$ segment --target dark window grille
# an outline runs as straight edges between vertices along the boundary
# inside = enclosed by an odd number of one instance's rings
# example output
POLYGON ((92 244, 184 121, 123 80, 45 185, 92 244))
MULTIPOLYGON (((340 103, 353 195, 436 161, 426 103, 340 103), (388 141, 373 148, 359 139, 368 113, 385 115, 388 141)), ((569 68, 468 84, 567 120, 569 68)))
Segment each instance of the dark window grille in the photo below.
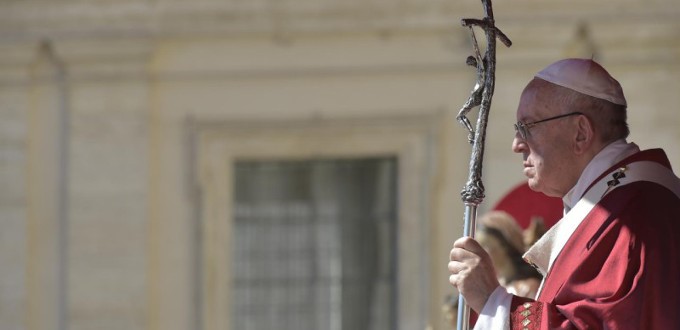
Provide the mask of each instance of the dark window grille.
POLYGON ((396 320, 397 296, 396 286, 397 206, 397 163, 393 158, 292 161, 239 161, 235 165, 232 288, 232 330, 321 330, 380 330, 397 329, 396 320))

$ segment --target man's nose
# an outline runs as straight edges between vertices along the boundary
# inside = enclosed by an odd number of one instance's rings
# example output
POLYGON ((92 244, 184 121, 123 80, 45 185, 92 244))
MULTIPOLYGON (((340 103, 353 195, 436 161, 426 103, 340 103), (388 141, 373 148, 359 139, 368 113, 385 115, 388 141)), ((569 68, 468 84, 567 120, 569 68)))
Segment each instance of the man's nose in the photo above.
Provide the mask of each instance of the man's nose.
POLYGON ((511 148, 513 152, 517 153, 521 153, 527 150, 526 140, 525 142, 517 133, 513 139, 511 148))

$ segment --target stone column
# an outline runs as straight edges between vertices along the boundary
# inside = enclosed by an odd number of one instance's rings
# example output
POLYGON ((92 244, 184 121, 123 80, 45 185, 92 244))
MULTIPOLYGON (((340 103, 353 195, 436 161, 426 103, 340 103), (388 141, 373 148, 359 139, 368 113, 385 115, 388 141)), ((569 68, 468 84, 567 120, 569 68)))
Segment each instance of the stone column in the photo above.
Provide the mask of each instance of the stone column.
POLYGON ((68 100, 64 66, 54 52, 49 42, 43 42, 38 49, 36 61, 32 64, 28 91, 29 95, 27 161, 27 280, 26 328, 30 330, 65 330, 65 310, 67 305, 66 284, 66 235, 68 211, 68 153, 69 149, 68 100))

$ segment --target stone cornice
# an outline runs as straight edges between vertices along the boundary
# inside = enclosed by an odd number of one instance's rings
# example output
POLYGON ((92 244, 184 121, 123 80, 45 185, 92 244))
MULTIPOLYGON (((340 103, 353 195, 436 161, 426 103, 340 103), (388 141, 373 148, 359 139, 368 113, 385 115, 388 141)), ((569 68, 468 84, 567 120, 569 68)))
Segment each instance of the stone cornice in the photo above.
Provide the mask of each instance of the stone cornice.
POLYGON ((152 53, 153 43, 144 38, 123 38, 119 39, 95 40, 91 39, 79 40, 42 40, 19 42, 0 43, 0 85, 24 85, 32 81, 40 81, 46 78, 30 74, 44 60, 41 49, 48 45, 53 60, 63 65, 71 78, 101 79, 138 77, 146 74, 149 60, 152 53))
MULTIPOLYGON (((231 79, 316 75, 453 71, 464 69, 463 60, 471 50, 466 30, 457 23, 461 17, 479 17, 481 9, 476 2, 462 7, 459 1, 441 1, 403 0, 399 2, 346 0, 341 2, 262 0, 216 2, 105 2, 101 0, 96 2, 22 1, 0 3, 0 69, 3 73, 0 84, 26 82, 28 68, 34 60, 38 45, 46 39, 53 44, 56 56, 64 61, 72 77, 91 80, 147 76, 179 80, 193 77, 231 79), (228 42, 231 47, 217 47, 209 66, 191 63, 190 59, 162 57, 165 38, 194 42, 196 36, 215 40, 202 41, 201 47, 228 42), (418 47, 426 47, 427 55, 413 53, 413 40, 419 40, 418 47), (330 37, 351 33, 352 39, 330 37), (252 53, 232 51, 247 48, 252 53), (232 64, 234 55, 240 61, 232 64)), ((514 42, 513 48, 499 47, 499 56, 512 67, 548 61, 555 58, 571 55, 570 48, 589 53, 589 42, 598 48, 598 60, 655 65, 679 65, 680 8, 662 6, 659 2, 645 6, 637 2, 613 5, 612 1, 591 3, 581 0, 573 2, 573 10, 562 2, 552 3, 533 9, 526 0, 511 4, 500 0, 496 5, 497 24, 514 42), (587 26, 588 38, 579 41, 578 26, 587 26)))
MULTIPOLYGON (((481 16, 481 5, 476 1, 413 0, 391 1, 380 0, 372 1, 357 0, 315 1, 252 0, 232 1, 145 1, 13 1, 0 4, 0 41, 19 39, 95 38, 129 36, 168 36, 204 34, 231 35, 269 34, 286 36, 295 34, 382 31, 446 30, 457 26, 460 18, 481 16)), ((630 24, 645 24, 651 22, 676 22, 680 16, 680 10, 675 1, 668 0, 650 3, 639 1, 557 1, 537 6, 535 1, 496 1, 495 8, 497 23, 501 26, 535 26, 572 24, 576 21, 597 22, 601 24, 623 22, 630 24)))

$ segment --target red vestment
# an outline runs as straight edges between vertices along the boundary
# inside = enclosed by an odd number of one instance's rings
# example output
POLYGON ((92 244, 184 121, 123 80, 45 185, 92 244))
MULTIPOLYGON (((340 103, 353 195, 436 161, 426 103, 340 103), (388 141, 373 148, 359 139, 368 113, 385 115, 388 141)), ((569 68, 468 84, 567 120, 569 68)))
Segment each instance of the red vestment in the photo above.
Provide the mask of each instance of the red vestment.
MULTIPOLYGON (((549 270, 539 297, 535 300, 513 296, 510 314, 511 329, 680 329, 680 198, 665 187, 655 183, 644 181, 637 181, 615 189, 605 196, 592 210, 574 232, 549 270)), ((670 163, 661 149, 641 151, 620 162, 604 173, 636 161, 646 160, 656 162, 670 169, 670 163)))

